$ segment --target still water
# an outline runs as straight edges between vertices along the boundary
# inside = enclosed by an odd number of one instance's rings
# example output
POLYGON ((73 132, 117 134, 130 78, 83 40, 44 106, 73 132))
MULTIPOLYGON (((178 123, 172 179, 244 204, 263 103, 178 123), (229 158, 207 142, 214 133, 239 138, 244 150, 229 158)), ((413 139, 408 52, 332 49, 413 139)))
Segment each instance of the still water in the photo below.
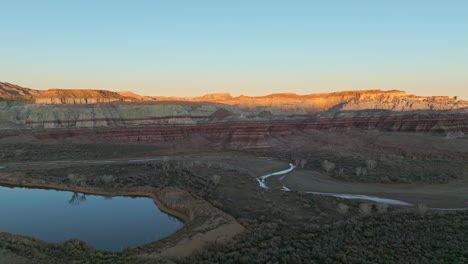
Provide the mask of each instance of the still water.
POLYGON ((119 196, 111 197, 53 190, 22 188, 12 188, 0 186, 0 232, 6 232, 38 238, 48 242, 54 243, 73 238, 77 238, 86 241, 99 250, 112 251, 120 251, 128 247, 143 245, 168 236, 183 226, 181 221, 160 211, 151 198, 142 197, 127 197, 119 196))

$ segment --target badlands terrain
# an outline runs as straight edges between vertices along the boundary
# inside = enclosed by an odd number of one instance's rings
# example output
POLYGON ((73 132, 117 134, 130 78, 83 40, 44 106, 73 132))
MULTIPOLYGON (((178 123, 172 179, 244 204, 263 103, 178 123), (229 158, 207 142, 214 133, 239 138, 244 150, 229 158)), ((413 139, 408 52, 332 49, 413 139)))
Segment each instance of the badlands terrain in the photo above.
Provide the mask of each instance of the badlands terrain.
POLYGON ((0 82, 0 181, 1 185, 56 189, 113 196, 122 195, 151 197, 160 209, 182 220, 185 226, 166 238, 116 253, 97 250, 86 242, 75 238, 57 244, 0 231, 0 263, 468 263, 468 194, 468 102, 455 97, 422 97, 395 90, 390 91, 370 90, 301 95, 286 93, 256 97, 213 94, 197 97, 140 96, 130 92, 116 92, 101 90, 35 90, 0 82))

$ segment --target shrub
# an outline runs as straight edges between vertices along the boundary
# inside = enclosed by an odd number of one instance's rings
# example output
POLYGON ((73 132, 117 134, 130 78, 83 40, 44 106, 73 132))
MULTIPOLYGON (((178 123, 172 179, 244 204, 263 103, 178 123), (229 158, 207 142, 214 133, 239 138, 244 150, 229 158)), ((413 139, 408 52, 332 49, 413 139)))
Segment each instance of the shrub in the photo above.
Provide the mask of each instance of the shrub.
POLYGON ((164 170, 168 170, 170 167, 170 163, 168 158, 167 157, 163 157, 163 159, 161 163, 162 165, 162 169, 164 170))
POLYGON ((75 181, 77 178, 78 177, 74 174, 70 173, 67 177, 69 181, 74 182, 75 182, 75 181))
POLYGON ((362 167, 357 167, 355 170, 356 176, 365 176, 367 175, 367 171, 366 168, 362 167))
POLYGON ((367 169, 371 170, 377 167, 377 162, 375 160, 369 159, 370 160, 366 160, 366 165, 367 169))
POLYGON ((368 202, 364 203, 361 203, 359 206, 359 211, 361 215, 369 215, 372 211, 372 206, 374 206, 370 203, 366 203, 368 202))
POLYGON ((216 187, 218 185, 221 179, 221 176, 217 175, 213 175, 212 180, 212 181, 216 187))
POLYGON ((85 183, 85 178, 82 176, 75 174, 70 173, 67 177, 70 182, 76 185, 84 185, 85 183))
POLYGON ((193 210, 191 209, 189 209, 188 216, 189 221, 193 221, 195 218, 195 214, 193 210))
POLYGON ((349 206, 346 205, 342 203, 339 203, 338 206, 337 211, 338 209, 338 213, 342 214, 346 214, 349 210, 349 206))
POLYGON ((102 178, 103 183, 108 184, 113 182, 114 180, 114 176, 112 175, 104 175, 100 178, 102 178))
POLYGON ((325 160, 322 162, 322 166, 326 172, 328 172, 332 171, 335 167, 335 163, 331 162, 327 160, 325 160))
POLYGON ((376 206, 376 208, 379 213, 383 213, 387 212, 388 206, 388 204, 381 203, 377 203, 376 206))
POLYGON ((421 216, 424 216, 426 213, 428 209, 429 208, 425 205, 421 204, 417 204, 415 207, 415 212, 421 216))

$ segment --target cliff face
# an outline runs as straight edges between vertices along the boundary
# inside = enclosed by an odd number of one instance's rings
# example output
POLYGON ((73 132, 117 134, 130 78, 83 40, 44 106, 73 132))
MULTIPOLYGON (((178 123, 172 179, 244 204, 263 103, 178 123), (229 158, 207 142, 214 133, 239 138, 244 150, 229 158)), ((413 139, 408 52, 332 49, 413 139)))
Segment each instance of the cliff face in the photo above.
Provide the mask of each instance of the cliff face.
POLYGON ((455 98, 443 97, 424 97, 408 95, 403 91, 391 90, 393 91, 370 90, 300 95, 290 93, 276 94, 256 97, 244 96, 232 97, 229 93, 213 94, 197 97, 154 97, 142 96, 129 92, 116 92, 101 90, 74 90, 52 89, 45 91, 38 91, 6 83, 0 83, 0 97, 29 100, 38 104, 92 104, 122 101, 131 101, 135 102, 142 101, 169 101, 202 102, 216 103, 234 106, 245 109, 259 108, 274 109, 297 113, 313 113, 325 111, 379 109, 397 111, 436 110, 448 110, 468 107, 468 101, 459 100, 455 98))
POLYGON ((118 101, 137 101, 138 99, 122 95, 118 93, 109 91, 101 90, 69 90, 55 89, 51 89, 46 91, 42 91, 37 95, 33 97, 35 102, 39 104, 92 104, 109 102, 118 101))
POLYGON ((288 94, 274 94, 266 96, 257 97, 241 96, 233 98, 199 97, 191 99, 193 101, 207 101, 239 106, 243 108, 268 107, 280 109, 292 112, 302 111, 309 112, 317 112, 326 111, 331 109, 342 110, 382 109, 396 111, 433 110, 447 110, 468 107, 468 102, 447 97, 421 97, 412 95, 408 95, 403 91, 395 91, 368 90, 366 91, 354 91, 306 95, 288 94))
MULTIPOLYGON (((396 96, 406 96, 405 92, 397 91, 389 91, 371 90, 369 91, 354 91, 348 92, 326 93, 320 94, 300 95, 288 93, 270 95, 257 97, 243 96, 232 98, 213 100, 215 102, 238 106, 243 108, 264 107, 268 107, 280 109, 292 112, 302 111, 311 112, 319 112, 327 110, 334 107, 340 107, 340 105, 351 101, 357 101, 363 99, 380 100, 384 98, 392 98, 396 96)), ((204 98, 196 98, 196 100, 204 101, 204 98)))
POLYGON ((341 131, 347 133, 353 131, 415 132, 454 137, 465 137, 468 133, 468 111, 451 111, 404 113, 397 115, 379 112, 363 114, 359 111, 327 116, 286 116, 268 119, 257 116, 244 117, 238 116, 231 116, 220 119, 214 118, 217 111, 201 108, 198 115, 179 112, 174 115, 164 115, 142 117, 144 111, 132 116, 119 116, 117 112, 108 111, 105 117, 91 114, 79 115, 74 119, 66 119, 72 116, 50 115, 42 115, 46 112, 41 112, 30 115, 27 121, 19 120, 23 124, 15 129, 6 129, 0 130, 0 139, 9 137, 25 133, 30 135, 38 141, 49 140, 80 140, 84 138, 99 142, 110 142, 122 144, 155 144, 187 146, 207 146, 220 149, 256 149, 261 150, 290 147, 291 142, 296 141, 296 145, 300 146, 302 142, 313 140, 314 131, 336 132, 341 131), (21 130, 26 127, 33 128, 33 130, 21 130))
POLYGON ((383 91, 377 90, 305 95, 287 94, 276 94, 259 97, 249 97, 245 96, 233 97, 228 94, 218 94, 189 98, 149 98, 135 95, 129 92, 120 93, 98 90, 57 90, 39 91, 3 84, 3 98, 9 100, 0 100, 0 140, 22 133, 29 133, 39 140, 71 139, 84 137, 121 143, 153 143, 164 144, 181 141, 185 144, 195 141, 204 142, 212 147, 238 149, 266 149, 281 145, 288 145, 290 137, 302 137, 313 131, 324 131, 373 130, 397 132, 416 132, 459 137, 468 135, 468 105, 466 101, 445 97, 421 97, 409 95, 401 91, 383 91))
POLYGON ((24 88, 13 84, 0 82, 0 96, 10 96, 8 95, 15 96, 34 96, 39 94, 39 91, 27 88, 24 88))
POLYGON ((116 92, 101 90, 63 89, 51 89, 44 91, 33 90, 28 88, 24 88, 19 86, 0 82, 0 98, 15 100, 24 100, 31 101, 38 104, 92 104, 119 101, 141 101, 143 97, 127 92, 118 93, 116 92))

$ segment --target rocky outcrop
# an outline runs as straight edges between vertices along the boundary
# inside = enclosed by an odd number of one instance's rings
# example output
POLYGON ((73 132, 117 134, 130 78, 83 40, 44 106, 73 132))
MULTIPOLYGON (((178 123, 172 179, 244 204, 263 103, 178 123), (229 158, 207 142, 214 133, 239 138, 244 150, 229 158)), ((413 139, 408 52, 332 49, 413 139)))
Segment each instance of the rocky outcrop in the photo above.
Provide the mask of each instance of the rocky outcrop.
MULTIPOLYGON (((332 110, 350 110, 379 109, 397 111, 432 110, 447 110, 468 107, 468 102, 454 98, 437 96, 433 97, 423 97, 411 95, 407 95, 404 91, 393 90, 389 91, 373 90, 365 90, 361 91, 354 91, 301 95, 291 93, 275 94, 264 96, 255 97, 245 96, 233 97, 228 94, 219 94, 207 95, 200 97, 186 98, 181 100, 203 102, 213 102, 237 106, 241 108, 253 108, 262 107, 279 109, 291 112, 320 112, 332 110)), ((157 100, 173 100, 172 98, 158 97, 157 100)))
POLYGON ((139 96, 129 92, 123 92, 119 93, 110 91, 102 90, 69 89, 51 89, 43 91, 34 90, 7 83, 0 82, 0 98, 14 100, 24 100, 31 101, 38 104, 92 104, 119 101, 133 101, 152 100, 151 98, 139 96))
POLYGON ((40 93, 39 91, 27 88, 20 87, 20 86, 4 82, 0 82, 0 97, 5 96, 35 96, 39 94, 40 93))
POLYGON ((155 101, 155 99, 149 96, 142 96, 134 93, 130 91, 122 91, 118 92, 115 92, 122 96, 128 98, 137 99, 141 101, 155 101))
POLYGON ((378 109, 383 109, 397 111, 434 110, 447 110, 464 108, 468 107, 468 102, 454 98, 438 96, 430 97, 420 97, 412 95, 406 96, 382 96, 378 98, 368 97, 361 97, 345 102, 339 110, 355 110, 378 109))
POLYGON ((228 93, 212 94, 196 97, 157 97, 142 96, 129 92, 115 92, 103 90, 75 90, 53 89, 45 91, 38 91, 25 88, 6 83, 0 83, 0 98, 14 97, 14 99, 30 100, 39 104, 93 104, 120 101, 175 101, 215 103, 235 106, 243 109, 264 108, 299 113, 313 113, 327 111, 350 110, 379 109, 397 111, 436 110, 446 110, 468 108, 468 101, 460 100, 456 97, 452 98, 440 96, 426 97, 408 95, 403 91, 393 90, 389 91, 375 90, 349 91, 342 92, 301 95, 290 93, 273 94, 259 97, 243 96, 233 97, 228 93))
MULTIPOLYGON (((143 97, 136 98, 132 93, 119 93, 97 90, 59 90, 55 89, 41 92, 31 97, 39 104, 28 101, 0 100, 0 130, 3 137, 14 136, 18 130, 33 129, 27 138, 35 138, 40 141, 85 138, 132 144, 149 143, 165 144, 180 141, 184 144, 203 144, 217 148, 242 149, 268 149, 274 146, 285 145, 290 137, 315 130, 370 130, 429 133, 448 136, 463 137, 468 134, 468 102, 447 97, 421 97, 409 95, 401 91, 383 91, 377 90, 315 94, 302 96, 294 94, 277 94, 260 97, 233 97, 229 94, 216 94, 173 101, 159 98, 154 101, 147 100, 143 97)), ((23 95, 29 91, 24 89, 23 95)))
POLYGON ((42 104, 93 104, 110 102, 117 101, 138 101, 138 99, 132 97, 124 96, 118 93, 109 91, 101 90, 73 90, 53 89, 48 90, 40 92, 39 94, 33 97, 35 103, 42 104))
MULTIPOLYGON (((14 126, 25 128, 72 128, 89 127, 87 128, 143 125, 154 124, 193 124, 207 122, 226 122, 238 120, 260 120, 260 116, 261 110, 244 110, 228 105, 212 104, 165 102, 157 102, 153 103, 115 103, 88 105, 50 105, 32 104, 17 106, 8 106, 0 107, 0 122, 6 125, 0 127, 3 128, 14 126)), ((275 111, 275 118, 280 118, 287 113, 279 111, 275 111)))
MULTIPOLYGON (((319 112, 328 110, 334 107, 339 108, 341 105, 352 101, 373 99, 376 101, 386 98, 402 97, 406 95, 406 93, 401 91, 391 91, 370 90, 366 91, 356 91, 344 92, 301 95, 290 93, 274 94, 266 96, 255 97, 245 96, 241 96, 233 98, 210 100, 220 103, 239 106, 239 107, 244 108, 264 107, 273 108, 284 110, 291 112, 305 111, 306 112, 319 112)), ((203 98, 194 99, 197 100, 207 100, 203 98)))
MULTIPOLYGON (((373 111, 350 111, 345 113, 308 116, 294 116, 272 119, 251 118, 224 120, 219 121, 211 119, 207 116, 191 117, 180 117, 184 122, 175 123, 170 121, 178 119, 174 116, 164 116, 157 120, 145 120, 146 123, 130 125, 111 125, 117 120, 107 121, 90 120, 89 122, 107 122, 108 126, 94 127, 72 127, 57 129, 35 129, 26 133, 39 142, 60 142, 64 140, 79 141, 85 139, 91 139, 97 142, 111 142, 123 144, 135 144, 178 145, 182 147, 205 147, 219 149, 236 149, 265 150, 279 148, 289 148, 292 141, 301 142, 300 138, 308 139, 309 135, 313 135, 313 131, 342 131, 373 130, 391 132, 414 132, 453 137, 463 137, 468 134, 468 111, 403 112, 398 114, 391 112, 373 111)), ((0 132, 0 138, 6 139, 17 135, 19 130, 5 129, 0 132)), ((131 121, 118 121, 124 123, 131 121)), ((63 125, 60 123, 53 126, 63 125)))

